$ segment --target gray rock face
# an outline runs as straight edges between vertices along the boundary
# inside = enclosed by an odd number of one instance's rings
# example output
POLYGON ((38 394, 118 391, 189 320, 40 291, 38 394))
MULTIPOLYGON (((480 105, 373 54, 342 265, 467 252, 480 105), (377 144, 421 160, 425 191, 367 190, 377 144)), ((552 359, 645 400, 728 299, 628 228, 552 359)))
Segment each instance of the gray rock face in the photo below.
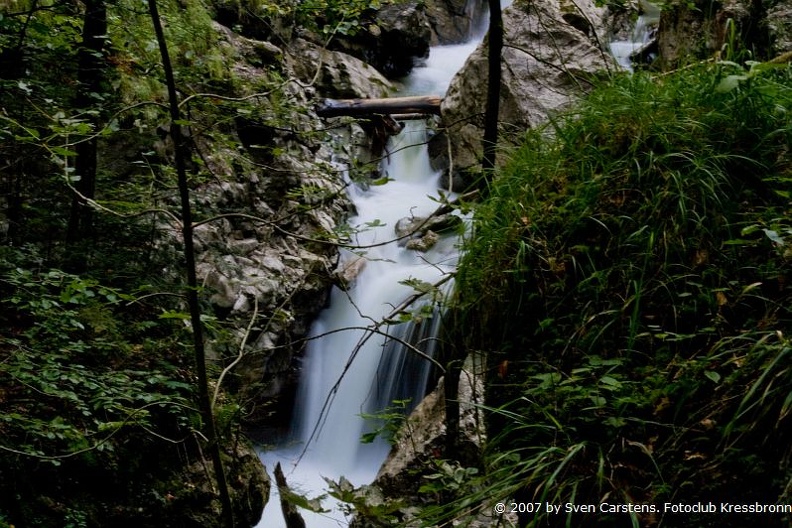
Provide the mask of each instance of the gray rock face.
MULTIPOLYGON (((445 414, 444 381, 442 378, 436 389, 431 393, 415 408, 402 427, 389 454, 378 473, 374 485, 381 489, 387 497, 407 498, 408 502, 419 503, 426 498, 418 496, 416 483, 421 480, 420 476, 434 471, 435 466, 432 461, 441 458, 445 443, 445 414)), ((460 415, 458 447, 464 464, 474 464, 478 461, 485 437, 485 430, 480 406, 483 402, 484 391, 482 370, 472 358, 468 358, 465 369, 461 373, 459 384, 460 415)))
MULTIPOLYGON (((271 484, 270 479, 255 450, 247 444, 235 446, 230 458, 233 462, 227 463, 225 468, 236 522, 238 526, 255 526, 259 519, 270 494, 271 484)), ((181 508, 174 507, 172 512, 166 510, 163 517, 157 519, 157 526, 168 527, 186 526, 205 527, 218 526, 218 515, 219 507, 216 490, 213 488, 214 476, 211 481, 206 478, 208 473, 214 475, 213 469, 208 467, 205 461, 196 461, 185 468, 181 476, 181 482, 188 491, 189 496, 178 501, 181 508)))
POLYGON ((333 44, 336 48, 359 58, 374 67, 389 79, 393 79, 405 76, 412 70, 416 58, 427 57, 432 34, 424 3, 412 0, 404 2, 398 2, 382 7, 376 15, 375 22, 353 36, 340 38, 333 44))
POLYGON ((410 242, 423 238, 427 233, 431 233, 436 237, 437 233, 446 231, 457 228, 462 222, 460 217, 450 214, 445 214, 428 217, 417 216, 401 218, 394 227, 395 236, 399 239, 397 243, 402 246, 409 246, 410 242))
POLYGON ((766 15, 767 26, 769 33, 769 38, 771 46, 771 54, 776 55, 792 51, 792 1, 788 0, 778 2, 767 10, 766 15))
POLYGON ((426 13, 432 32, 431 45, 454 44, 464 42, 474 29, 475 25, 480 22, 483 15, 485 1, 470 2, 466 0, 427 0, 426 5, 426 13))
MULTIPOLYGON (((517 2, 503 12, 504 40, 500 110, 501 146, 507 146, 527 129, 543 123, 556 112, 567 106, 590 87, 589 79, 603 70, 616 69, 612 57, 601 47, 595 23, 601 11, 590 2, 575 2, 574 12, 571 3, 550 0, 546 2, 517 2)), ((448 169, 457 181, 458 174, 477 170, 482 149, 483 119, 486 95, 487 63, 486 41, 472 55, 454 79, 442 104, 443 121, 448 127, 445 133, 435 136, 430 147, 436 169, 448 169)))
POLYGON ((374 98, 387 97, 394 89, 393 85, 376 69, 357 58, 342 52, 328 50, 302 39, 297 39, 291 44, 288 55, 291 68, 303 83, 312 83, 319 93, 329 98, 374 98))
MULTIPOLYGON (((214 141, 212 135, 195 136, 196 145, 212 175, 192 191, 196 219, 216 218, 197 225, 194 235, 198 278, 204 289, 203 294, 224 332, 211 334, 206 352, 223 367, 238 355, 241 344, 245 342, 244 357, 224 384, 240 393, 243 400, 249 402, 249 420, 254 423, 273 422, 288 423, 289 415, 278 415, 278 397, 297 383, 298 361, 310 323, 326 304, 338 257, 336 246, 331 242, 338 222, 348 215, 350 207, 341 170, 336 160, 344 161, 344 153, 335 151, 332 137, 317 132, 327 126, 307 109, 311 107, 318 90, 329 86, 338 91, 332 95, 381 96, 388 90, 388 83, 379 73, 355 59, 336 52, 327 52, 303 42, 285 51, 270 44, 244 38, 217 24, 226 45, 235 50, 237 59, 232 67, 242 81, 234 97, 246 96, 275 69, 286 79, 300 79, 318 65, 318 55, 325 64, 314 87, 307 82, 291 81, 279 87, 277 104, 267 97, 257 98, 256 112, 241 115, 224 125, 225 138, 236 135, 238 143, 228 140, 214 141)), ((164 234, 159 246, 169 261, 180 262, 180 232, 175 225, 163 225, 164 234)), ((177 267, 165 273, 178 273, 177 267)))

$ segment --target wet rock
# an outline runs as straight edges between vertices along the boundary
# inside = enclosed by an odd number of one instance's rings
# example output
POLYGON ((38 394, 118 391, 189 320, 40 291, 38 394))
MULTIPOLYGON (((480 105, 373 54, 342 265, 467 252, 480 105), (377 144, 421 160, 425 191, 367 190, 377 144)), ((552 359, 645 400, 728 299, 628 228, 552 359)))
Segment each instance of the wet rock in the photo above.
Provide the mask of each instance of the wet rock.
POLYGON ((559 0, 559 11, 563 20, 576 29, 602 46, 607 46, 606 40, 608 31, 606 22, 608 13, 606 9, 597 6, 591 2, 580 2, 576 0, 559 0))
POLYGON ((407 249, 412 250, 425 252, 432 248, 439 240, 439 235, 430 230, 428 230, 423 236, 417 239, 409 240, 405 246, 407 249))
MULTIPOLYGON (((374 484, 383 490, 388 497, 406 497, 420 501, 415 483, 420 481, 420 476, 433 472, 435 467, 433 460, 442 458, 445 441, 445 411, 444 382, 442 378, 437 387, 415 408, 402 427, 390 452, 378 473, 374 484)), ((477 465, 485 436, 483 418, 480 408, 484 398, 483 378, 480 366, 476 367, 473 359, 469 358, 460 378, 459 384, 460 416, 460 437, 458 444, 462 465, 471 466, 477 465)))
MULTIPOLYGON (((461 218, 452 214, 444 214, 430 217, 424 217, 418 216, 401 218, 396 224, 394 230, 400 246, 405 246, 414 241, 421 239, 430 232, 436 237, 438 233, 457 228, 462 222, 461 218)), ((435 238, 434 242, 438 240, 435 238)))
POLYGON ((395 89, 390 81, 374 68, 355 57, 346 53, 326 49, 303 39, 297 39, 289 48, 289 61, 297 76, 304 84, 312 83, 322 96, 333 98, 377 98, 386 97, 395 89))
POLYGON ((705 59, 721 52, 726 44, 739 47, 736 51, 751 50, 753 60, 767 60, 792 49, 792 1, 785 0, 769 3, 746 0, 732 0, 714 3, 698 0, 692 3, 673 5, 661 12, 658 34, 658 43, 660 59, 664 68, 673 68, 692 59, 705 59), (735 39, 731 39, 730 23, 734 26, 735 39))
POLYGON ((389 79, 395 79, 405 76, 412 70, 416 58, 427 57, 429 50, 429 46, 432 39, 432 33, 423 2, 412 0, 404 2, 398 2, 384 6, 378 11, 373 22, 355 35, 339 37, 333 44, 336 48, 359 58, 374 67, 389 79))
MULTIPOLYGON (((421 508, 435 499, 433 495, 418 492, 419 484, 427 481, 426 477, 442 472, 453 473, 456 468, 479 467, 485 436, 485 429, 481 407, 484 397, 483 370, 478 361, 469 357, 460 377, 458 397, 460 404, 459 438, 457 444, 458 461, 444 460, 445 434, 445 414, 444 377, 440 380, 435 390, 425 397, 405 421, 395 438, 394 443, 374 482, 356 490, 356 496, 368 506, 394 510, 394 515, 400 519, 400 525, 411 527, 423 526, 417 516, 421 508)), ((383 525, 380 519, 367 517, 364 510, 358 509, 358 513, 350 524, 350 528, 379 528, 383 525)), ((491 519, 491 507, 471 522, 471 526, 499 526, 498 519, 491 519)))
POLYGON ((466 0, 427 0, 426 5, 426 13, 432 32, 431 45, 455 44, 465 42, 474 30, 474 26, 483 16, 483 2, 470 2, 466 0))
POLYGON ((366 258, 361 256, 355 256, 339 263, 338 267, 334 273, 339 283, 343 288, 350 289, 354 287, 357 278, 368 262, 366 258))
POLYGON ((777 55, 792 51, 792 1, 786 0, 776 3, 766 11, 766 19, 771 45, 771 55, 777 55))
MULTIPOLYGON (((552 0, 542 3, 518 1, 503 11, 504 39, 500 108, 501 146, 517 143, 525 130, 546 122, 548 118, 574 101, 591 86, 590 79, 601 72, 615 69, 616 65, 598 37, 600 33, 594 26, 598 9, 590 2, 576 2, 574 17, 571 3, 552 0)), ((436 169, 449 171, 454 182, 461 181, 458 176, 477 171, 482 150, 481 143, 486 95, 487 61, 486 40, 474 52, 452 82, 442 106, 442 119, 448 126, 445 132, 437 135, 431 140, 430 151, 436 169)), ((472 182, 472 178, 463 179, 466 188, 472 182)))

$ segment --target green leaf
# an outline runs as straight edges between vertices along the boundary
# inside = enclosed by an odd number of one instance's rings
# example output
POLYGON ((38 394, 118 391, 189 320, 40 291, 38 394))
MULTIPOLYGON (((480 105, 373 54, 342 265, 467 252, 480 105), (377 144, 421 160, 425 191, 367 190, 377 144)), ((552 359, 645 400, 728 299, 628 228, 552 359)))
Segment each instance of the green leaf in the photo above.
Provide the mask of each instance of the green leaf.
POLYGON ((190 320, 190 315, 184 312, 170 311, 165 311, 158 317, 161 319, 169 319, 190 320))
POLYGON ((600 380, 600 382, 606 385, 613 387, 621 387, 621 382, 614 378, 610 376, 603 376, 600 380))
POLYGON ((729 75, 720 81, 718 85, 715 89, 716 92, 721 93, 725 93, 733 90, 737 88, 741 82, 746 80, 749 78, 748 75, 729 75))
POLYGON ((66 157, 76 156, 76 152, 72 150, 63 147, 55 146, 50 148, 52 149, 51 150, 54 154, 66 157))
POLYGON ((705 376, 716 384, 720 382, 721 378, 720 374, 714 371, 705 371, 705 376))
POLYGON ((780 237, 777 231, 768 229, 763 229, 763 231, 770 240, 776 244, 781 245, 785 245, 784 238, 780 237))

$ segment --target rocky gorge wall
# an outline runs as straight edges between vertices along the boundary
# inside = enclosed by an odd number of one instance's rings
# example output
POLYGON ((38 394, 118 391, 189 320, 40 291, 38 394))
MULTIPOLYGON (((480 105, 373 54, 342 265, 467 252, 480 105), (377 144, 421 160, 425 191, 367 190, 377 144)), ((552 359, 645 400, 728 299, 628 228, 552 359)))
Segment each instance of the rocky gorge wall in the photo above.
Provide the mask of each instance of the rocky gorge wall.
MULTIPOLYGON (((325 98, 357 98, 386 97, 396 90, 391 78, 406 74, 427 53, 430 42, 458 40, 471 24, 471 12, 453 3, 397 2, 382 9, 355 35, 339 35, 328 47, 325 37, 284 24, 262 27, 219 1, 215 29, 235 57, 233 73, 243 81, 229 97, 248 97, 257 80, 275 71, 284 81, 276 95, 257 98, 257 115, 236 115, 226 132, 239 141, 236 147, 203 137, 196 140, 215 178, 195 190, 195 203, 202 217, 223 217, 197 226, 195 236, 199 277, 215 315, 228 330, 224 338, 211 341, 208 353, 222 367, 238 355, 241 344, 245 343, 241 360, 226 383, 244 402, 244 421, 253 430, 288 426, 305 337, 313 319, 325 305, 330 288, 337 280, 336 266, 344 219, 352 213, 346 194, 345 166, 354 169, 349 176, 365 178, 376 173, 378 153, 361 125, 349 119, 320 120, 312 110, 325 98)), ((177 255, 179 233, 162 225, 168 234, 160 244, 161 252, 177 255)))
MULTIPOLYGON (((215 30, 236 57, 232 69, 243 82, 229 97, 248 97, 255 82, 274 70, 284 79, 280 97, 289 103, 277 108, 270 97, 256 99, 261 109, 258 114, 237 116, 225 131, 239 141, 236 146, 214 141, 209 137, 194 138, 215 178, 195 189, 194 200, 201 217, 221 217, 196 227, 197 272, 215 316, 228 331, 221 339, 212 339, 207 349, 216 366, 227 366, 243 347, 241 359, 224 384, 241 397, 246 428, 261 441, 272 441, 278 427, 288 427, 307 332, 313 320, 325 306, 330 288, 337 280, 338 232, 351 212, 343 166, 354 167, 378 157, 361 125, 346 119, 321 121, 311 109, 325 98, 354 98, 387 97, 396 87, 384 74, 402 75, 428 51, 429 42, 461 40, 471 27, 471 11, 451 12, 439 5, 427 9, 415 2, 391 7, 377 15, 377 23, 358 36, 330 49, 316 35, 285 30, 276 35, 241 24, 221 11, 215 30), (359 54, 380 68, 376 69, 353 54, 365 48, 368 54, 359 54), (395 34, 398 42, 412 42, 412 47, 393 46, 395 34)), ((164 225, 159 251, 178 260, 180 233, 164 225)), ((246 469, 234 481, 266 482, 266 476, 252 465, 246 449, 246 469)), ((254 511, 260 502, 248 500, 254 511)), ((253 495, 267 492, 262 486, 253 495)), ((364 178, 373 169, 363 169, 364 178)))

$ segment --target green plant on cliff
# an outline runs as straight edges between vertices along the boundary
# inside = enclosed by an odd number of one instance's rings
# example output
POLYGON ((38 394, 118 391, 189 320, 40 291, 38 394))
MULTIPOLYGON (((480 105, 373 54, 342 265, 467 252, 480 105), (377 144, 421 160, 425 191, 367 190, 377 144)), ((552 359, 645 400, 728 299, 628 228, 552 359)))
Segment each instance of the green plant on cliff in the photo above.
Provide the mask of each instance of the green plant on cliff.
MULTIPOLYGON (((262 73, 244 84, 230 66, 242 58, 213 23, 206 2, 161 1, 164 36, 170 43, 182 98, 182 119, 170 119, 165 107, 166 90, 155 34, 143 3, 124 0, 72 2, 19 1, 0 6, 0 228, 0 278, 0 514, 18 526, 109 525, 123 521, 152 526, 170 515, 183 519, 200 510, 215 511, 214 491, 201 483, 212 477, 204 468, 200 417, 195 408, 194 374, 198 372, 185 358, 191 334, 184 329, 181 314, 185 290, 200 295, 204 309, 209 306, 200 287, 184 288, 174 280, 181 260, 172 254, 167 231, 179 225, 173 197, 178 174, 169 167, 174 158, 173 126, 191 126, 188 185, 193 189, 234 176, 213 154, 233 152, 240 172, 254 165, 239 142, 234 117, 256 105, 260 119, 285 124, 296 112, 291 95, 275 92, 283 86, 275 64, 258 64, 262 73), (103 50, 91 53, 103 80, 88 91, 80 75, 88 5, 107 7, 103 50), (76 201, 74 192, 84 180, 76 160, 81 145, 95 141, 96 194, 76 201), (75 202, 93 217, 79 247, 68 239, 69 210, 75 202), (66 254, 72 252, 82 260, 81 273, 66 273, 66 254), (245 98, 250 92, 262 92, 256 102, 245 98)), ((219 440, 231 475, 239 465, 226 457, 236 442, 232 402, 223 407, 224 429, 219 440)), ((205 218, 218 212, 211 203, 201 211, 205 218)))
MULTIPOLYGON (((792 191, 792 70, 786 66, 754 66, 749 71, 732 62, 697 66, 662 76, 637 75, 616 77, 592 93, 575 111, 528 135, 490 187, 490 197, 477 209, 474 229, 459 270, 455 317, 460 339, 470 351, 485 351, 489 366, 488 405, 500 410, 489 413, 490 447, 483 478, 494 499, 563 504, 636 503, 658 505, 656 513, 521 515, 521 525, 587 525, 740 526, 747 521, 739 515, 677 517, 663 512, 663 502, 719 501, 772 503, 789 501, 792 370, 788 366, 792 325, 790 273, 792 238, 789 198, 792 191)), ((781 526, 783 516, 770 516, 762 521, 781 526)))
POLYGON ((170 321, 151 319, 145 302, 93 280, 55 270, 36 272, 19 268, 4 271, 0 283, 0 435, 0 469, 3 491, 0 508, 19 523, 40 526, 62 526, 69 521, 68 510, 64 518, 63 506, 90 509, 89 516, 94 526, 98 519, 130 514, 131 506, 125 501, 114 500, 116 511, 100 513, 108 497, 133 497, 155 483, 149 474, 138 469, 149 461, 171 468, 175 449, 186 455, 200 419, 194 407, 192 381, 183 359, 178 333, 174 333, 170 321), (66 486, 60 474, 79 471, 66 486), (95 498, 85 503, 83 493, 95 498))

